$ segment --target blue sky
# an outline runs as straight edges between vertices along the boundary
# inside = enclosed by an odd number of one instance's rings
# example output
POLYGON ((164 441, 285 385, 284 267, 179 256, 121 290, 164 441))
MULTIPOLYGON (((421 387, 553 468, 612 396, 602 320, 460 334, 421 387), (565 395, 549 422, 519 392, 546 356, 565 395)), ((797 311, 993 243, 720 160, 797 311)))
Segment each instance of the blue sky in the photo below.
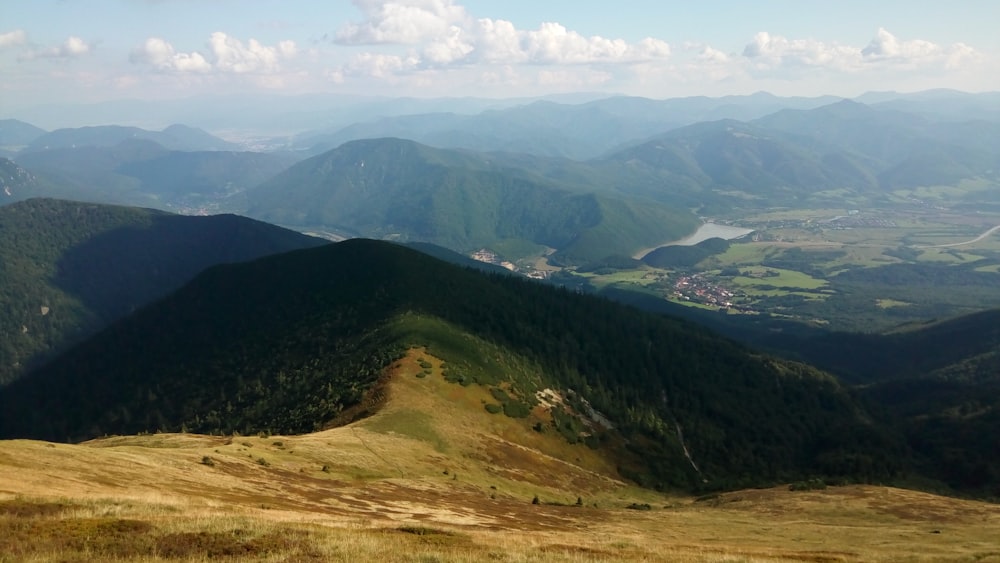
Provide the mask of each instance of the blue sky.
POLYGON ((933 88, 952 88, 971 91, 1000 90, 1000 2, 995 0, 806 2, 789 0, 673 2, 664 1, 522 0, 2 0, 0 8, 0 110, 42 103, 94 102, 121 99, 168 99, 203 95, 260 92, 287 94, 326 92, 421 96, 468 95, 494 97, 529 96, 578 91, 618 93, 655 97, 739 94, 765 90, 781 95, 855 95, 872 90, 912 91, 933 88))

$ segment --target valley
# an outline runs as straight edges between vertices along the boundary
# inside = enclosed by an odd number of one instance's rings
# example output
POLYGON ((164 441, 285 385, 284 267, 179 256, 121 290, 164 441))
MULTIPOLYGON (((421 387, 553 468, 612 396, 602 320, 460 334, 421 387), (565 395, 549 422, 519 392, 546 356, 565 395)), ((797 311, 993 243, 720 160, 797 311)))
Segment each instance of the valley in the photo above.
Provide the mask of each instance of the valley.
MULTIPOLYGON (((561 283, 583 283, 598 291, 608 288, 642 291, 679 304, 736 314, 769 314, 810 323, 819 322, 834 330, 882 330, 898 324, 937 317, 947 317, 1000 306, 1000 291, 978 274, 1000 272, 1000 237, 996 236, 1000 213, 986 211, 976 212, 943 208, 932 210, 896 206, 888 209, 780 209, 753 211, 713 219, 728 223, 721 226, 735 234, 752 233, 696 255, 689 253, 633 266, 621 264, 590 270, 564 269, 561 283), (894 282, 893 268, 927 272, 928 276, 945 268, 954 275, 951 280, 923 290, 894 282), (870 278, 863 289, 839 281, 850 276, 870 278), (848 308, 850 315, 831 315, 831 308, 848 308), (982 289, 971 292, 967 286, 977 286, 982 289)), ((715 223, 706 223, 696 234, 673 245, 689 246, 704 242, 715 223)), ((652 248, 635 254, 636 259, 652 255, 652 248)))

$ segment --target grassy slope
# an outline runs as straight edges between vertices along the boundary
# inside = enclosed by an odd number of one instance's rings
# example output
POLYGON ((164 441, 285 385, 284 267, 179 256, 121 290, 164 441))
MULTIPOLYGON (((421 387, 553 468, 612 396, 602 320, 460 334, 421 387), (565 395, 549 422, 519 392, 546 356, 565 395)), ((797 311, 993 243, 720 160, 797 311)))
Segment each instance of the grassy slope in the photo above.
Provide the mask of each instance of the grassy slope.
POLYGON ((490 398, 483 388, 444 382, 438 357, 414 348, 388 371, 378 392, 385 401, 373 416, 343 427, 301 436, 214 437, 178 433, 115 437, 74 445, 19 440, 0 442, 0 551, 13 560, 54 561, 114 558, 121 561, 202 561, 205 557, 260 561, 382 560, 387 561, 684 561, 688 562, 881 561, 992 561, 1000 550, 1000 507, 885 487, 855 486, 797 493, 781 488, 734 492, 703 499, 663 495, 624 486, 594 451, 530 430, 530 421, 488 414, 481 405, 490 398), (625 510, 630 503, 650 504, 650 511, 625 510), (433 365, 424 378, 420 359, 433 365), (572 506, 579 495, 585 506, 572 506))

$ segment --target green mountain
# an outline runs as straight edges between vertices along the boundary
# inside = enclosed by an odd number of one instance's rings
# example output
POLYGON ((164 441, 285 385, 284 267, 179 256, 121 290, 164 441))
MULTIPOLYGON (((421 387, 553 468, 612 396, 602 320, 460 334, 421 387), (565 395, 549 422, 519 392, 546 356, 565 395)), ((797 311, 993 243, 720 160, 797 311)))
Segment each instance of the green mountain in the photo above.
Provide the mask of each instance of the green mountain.
POLYGON ((234 210, 244 207, 242 192, 277 174, 295 162, 295 158, 285 154, 223 151, 175 151, 149 140, 129 139, 112 146, 85 146, 73 148, 59 148, 18 154, 17 162, 49 182, 49 189, 39 195, 107 203, 141 205, 174 210, 234 210))
POLYGON ((150 131, 139 128, 112 125, 59 129, 37 137, 24 150, 25 152, 65 148, 88 147, 110 147, 129 140, 145 140, 154 142, 170 150, 193 151, 236 150, 237 146, 196 128, 176 124, 159 131, 150 131))
POLYGON ((811 110, 785 110, 754 121, 756 125, 799 136, 804 140, 803 145, 822 152, 841 151, 870 159, 871 167, 878 177, 880 187, 886 189, 953 184, 963 179, 993 175, 1000 160, 1000 123, 973 119, 958 121, 933 120, 901 111, 875 108, 847 100, 811 110))
POLYGON ((620 289, 604 289, 603 296, 653 312, 681 317, 773 354, 809 363, 835 375, 868 405, 881 424, 904 436, 912 455, 914 471, 950 488, 996 499, 1000 497, 1000 444, 995 435, 1000 413, 1000 310, 990 310, 923 324, 903 326, 884 333, 851 333, 834 331, 762 315, 752 317, 724 315, 674 304, 652 296, 620 289))
POLYGON ((183 285, 204 268, 217 264, 247 260, 270 254, 324 243, 319 240, 245 218, 233 216, 188 217, 150 210, 45 199, 34 199, 0 207, 0 312, 0 384, 6 384, 40 363, 119 318, 183 285))
POLYGON ((650 486, 697 488, 759 484, 823 475, 869 480, 889 479, 902 469, 906 455, 898 440, 869 423, 863 408, 832 378, 806 366, 760 355, 683 322, 657 317, 612 302, 509 276, 492 276, 451 265, 399 245, 366 240, 349 241, 207 270, 179 291, 129 316, 40 370, 0 391, 0 436, 79 440, 110 433, 187 429, 199 432, 308 432, 325 426, 358 404, 367 404, 366 392, 407 347, 419 344, 446 362, 446 378, 458 385, 488 385, 508 416, 522 416, 540 403, 539 391, 553 390, 565 400, 554 408, 551 427, 538 427, 616 456, 622 474, 650 486))
POLYGON ((696 124, 678 129, 636 146, 625 149, 595 163, 615 171, 622 177, 633 179, 629 182, 622 182, 623 190, 637 191, 644 195, 667 201, 675 200, 704 205, 719 202, 729 209, 733 205, 788 205, 807 198, 816 192, 848 186, 872 189, 877 184, 872 171, 863 156, 844 155, 839 151, 824 153, 810 148, 794 135, 744 122, 724 120, 696 124))
POLYGON ((573 264, 595 260, 614 254, 629 255, 637 250, 678 238, 694 230, 698 220, 689 213, 657 203, 596 194, 593 183, 574 187, 523 168, 504 166, 502 157, 438 149, 399 139, 381 139, 353 142, 299 163, 247 193, 250 215, 276 224, 337 230, 351 235, 407 241, 426 241, 464 253, 508 239, 522 239, 557 249, 554 257, 573 264))
POLYGON ((810 360, 843 374, 845 380, 857 382, 861 396, 885 410, 886 418, 906 436, 921 472, 958 489, 969 490, 1000 499, 1000 443, 996 431, 1000 424, 1000 310, 994 309, 946 320, 905 327, 882 334, 861 335, 839 334, 818 335, 806 341, 803 350, 810 360))
POLYGON ((922 186, 955 185, 967 179, 995 178, 1000 166, 1000 123, 982 120, 968 121, 933 121, 918 115, 885 109, 878 109, 847 100, 813 109, 785 109, 749 122, 730 120, 703 122, 676 129, 590 162, 606 177, 614 177, 618 192, 701 209, 701 213, 731 212, 733 207, 844 204, 844 192, 876 201, 888 191, 922 186))

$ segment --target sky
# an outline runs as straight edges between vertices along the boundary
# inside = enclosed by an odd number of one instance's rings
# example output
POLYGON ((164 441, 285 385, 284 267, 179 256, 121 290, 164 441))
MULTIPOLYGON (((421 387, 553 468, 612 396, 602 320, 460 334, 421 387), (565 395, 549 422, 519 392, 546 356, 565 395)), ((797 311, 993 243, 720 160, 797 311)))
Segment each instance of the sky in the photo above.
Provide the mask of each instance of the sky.
POLYGON ((973 92, 1000 90, 1000 0, 839 0, 677 1, 663 0, 233 0, 0 0, 0 111, 43 104, 91 103, 127 99, 162 100, 212 95, 333 93, 423 97, 466 96, 498 98, 538 96, 574 92, 599 92, 661 98, 696 95, 717 96, 767 91, 778 95, 836 95, 853 97, 868 91, 916 91, 943 87, 973 92))

